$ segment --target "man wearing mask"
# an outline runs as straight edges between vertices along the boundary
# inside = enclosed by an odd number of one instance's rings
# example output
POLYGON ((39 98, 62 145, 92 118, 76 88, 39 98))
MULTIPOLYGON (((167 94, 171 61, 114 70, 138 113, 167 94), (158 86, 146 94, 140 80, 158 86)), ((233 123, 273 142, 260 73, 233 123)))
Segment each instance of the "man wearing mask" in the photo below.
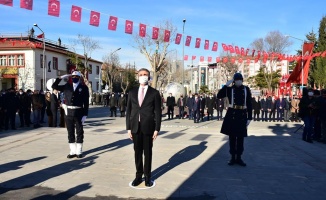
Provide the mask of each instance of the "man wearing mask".
POLYGON ((174 107, 176 104, 175 97, 171 95, 173 94, 171 93, 170 92, 168 98, 167 96, 167 101, 166 105, 168 108, 168 119, 172 119, 171 118, 173 119, 174 115, 174 107))
POLYGON ((83 125, 86 119, 88 114, 89 102, 89 94, 88 87, 81 83, 81 74, 79 71, 75 71, 71 74, 64 75, 56 79, 51 88, 64 92, 64 106, 66 106, 65 113, 65 118, 66 126, 68 133, 68 140, 70 152, 66 158, 75 158, 73 157, 81 158, 83 157, 82 153, 82 149, 84 140, 84 134, 83 125), (68 82, 64 85, 58 85, 62 79, 68 79, 70 76, 72 80, 72 84, 68 82), (76 133, 77 137, 75 135, 75 129, 76 133))
POLYGON ((242 154, 244 150, 244 137, 247 137, 247 128, 250 123, 252 119, 252 106, 251 101, 252 97, 249 87, 243 85, 243 76, 239 73, 235 73, 232 80, 228 81, 218 93, 216 98, 222 98, 227 97, 229 100, 229 107, 225 116, 221 129, 221 133, 225 134, 229 136, 229 151, 231 155, 231 159, 228 164, 231 165, 237 164, 243 166, 247 166, 241 158, 242 154), (232 85, 230 84, 235 83, 232 85))
POLYGON ((193 107, 194 95, 190 93, 189 92, 189 97, 187 99, 188 117, 188 119, 191 120, 193 119, 193 109, 192 105, 193 107))
POLYGON ((269 115, 269 122, 273 121, 274 123, 275 121, 275 116, 276 104, 274 95, 273 97, 270 96, 267 100, 267 104, 269 115))
POLYGON ((182 94, 178 99, 177 104, 177 105, 179 109, 179 119, 183 119, 184 115, 184 110, 186 102, 186 100, 183 96, 182 94))
POLYGON ((125 96, 124 97, 124 93, 121 93, 121 97, 119 99, 119 105, 120 113, 120 117, 125 117, 125 113, 127 102, 127 100, 125 96))
POLYGON ((213 114, 214 110, 215 100, 212 93, 210 93, 208 97, 206 99, 207 116, 207 120, 208 122, 211 118, 213 121, 213 114))
POLYGON ((113 117, 113 114, 115 118, 116 116, 117 107, 118 103, 117 98, 116 98, 114 93, 112 93, 110 98, 109 101, 109 105, 111 114, 110 117, 113 117))
POLYGON ((200 101, 201 103, 200 108, 201 106, 200 115, 200 119, 202 123, 204 120, 205 112, 206 104, 206 100, 204 95, 206 94, 201 94, 200 97, 200 101))
POLYGON ((151 177, 152 155, 153 140, 154 142, 157 137, 161 127, 161 97, 158 91, 148 85, 150 74, 149 70, 143 68, 138 71, 138 78, 140 86, 131 90, 128 96, 127 106, 126 113, 126 129, 127 129, 129 138, 133 141, 134 147, 134 152, 136 171, 136 176, 131 185, 136 187, 143 181, 142 178, 143 174, 145 177, 145 186, 150 188, 153 184, 151 177), (144 155, 144 163, 143 160, 143 153, 144 155))
POLYGON ((215 98, 217 99, 216 102, 217 116, 217 120, 222 120, 223 118, 224 103, 224 99, 222 98, 215 98))
POLYGON ((195 93, 195 97, 193 103, 193 113, 194 123, 199 123, 200 113, 202 108, 201 107, 201 102, 200 98, 199 98, 197 93, 195 93))
POLYGON ((26 125, 28 128, 30 125, 30 112, 27 111, 30 110, 31 110, 31 101, 29 97, 27 95, 21 88, 19 91, 18 97, 19 99, 19 111, 20 123, 20 127, 24 127, 26 125))
POLYGON ((277 121, 281 121, 282 123, 284 116, 284 112, 286 104, 285 100, 283 95, 282 94, 276 102, 277 114, 277 121))
POLYGON ((16 130, 15 121, 16 117, 16 113, 19 109, 19 100, 17 96, 16 95, 14 88, 10 88, 8 93, 5 95, 4 102, 5 121, 5 130, 8 130, 9 123, 10 121, 11 128, 12 130, 16 130))
POLYGON ((261 100, 260 103, 262 114, 261 112, 261 117, 262 121, 266 121, 267 123, 268 119, 267 121, 268 108, 268 104, 267 104, 268 102, 266 96, 264 95, 261 100))

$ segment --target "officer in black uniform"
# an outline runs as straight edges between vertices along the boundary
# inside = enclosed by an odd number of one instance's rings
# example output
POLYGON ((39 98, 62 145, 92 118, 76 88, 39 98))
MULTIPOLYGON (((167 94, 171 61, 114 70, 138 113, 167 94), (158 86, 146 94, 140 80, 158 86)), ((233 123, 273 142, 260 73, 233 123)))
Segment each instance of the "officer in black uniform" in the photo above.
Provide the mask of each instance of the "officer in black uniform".
POLYGON ((68 137, 70 152, 67 158, 72 158, 76 157, 78 158, 82 158, 82 148, 84 136, 83 124, 87 118, 89 105, 89 91, 87 86, 81 83, 81 74, 79 71, 75 71, 71 74, 64 75, 59 78, 53 83, 52 88, 64 93, 64 99, 63 105, 65 112, 65 120, 68 133, 68 137), (68 82, 64 85, 58 85, 62 79, 67 79, 71 76, 72 80, 72 84, 68 82), (75 137, 75 128, 76 132, 77 137, 75 137))
POLYGON ((251 101, 252 97, 249 87, 243 85, 243 76, 239 73, 235 73, 232 80, 228 81, 222 89, 217 93, 217 98, 222 98, 227 97, 229 101, 229 107, 225 116, 221 129, 221 133, 225 134, 229 136, 229 143, 230 149, 229 151, 232 157, 228 164, 231 165, 238 164, 242 166, 246 166, 246 165, 241 158, 244 148, 244 137, 247 137, 247 128, 250 123, 252 119, 252 105, 251 101), (233 83, 233 85, 230 84, 233 83))

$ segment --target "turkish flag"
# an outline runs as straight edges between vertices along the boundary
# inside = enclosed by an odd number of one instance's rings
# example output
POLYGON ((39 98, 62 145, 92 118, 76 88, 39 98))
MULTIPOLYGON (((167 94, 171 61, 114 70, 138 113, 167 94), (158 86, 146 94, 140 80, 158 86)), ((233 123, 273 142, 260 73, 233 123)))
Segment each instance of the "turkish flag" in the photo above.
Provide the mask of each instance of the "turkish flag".
POLYGON ((209 40, 205 40, 205 42, 204 49, 207 50, 209 49, 209 40))
POLYGON ((8 6, 11 6, 12 8, 13 4, 13 0, 0 0, 0 4, 8 6))
POLYGON ((212 62, 212 57, 209 56, 208 58, 208 62, 212 62))
POLYGON ((192 56, 192 60, 195 60, 196 58, 196 56, 192 56))
POLYGON ((323 57, 325 57, 326 55, 326 51, 325 51, 320 55, 323 57))
POLYGON ((132 34, 133 30, 133 21, 127 20, 126 19, 125 26, 125 33, 130 34, 132 34))
POLYGON ((95 11, 91 11, 90 16, 90 21, 89 23, 90 25, 98 27, 100 22, 100 13, 95 11))
POLYGON ((245 48, 241 47, 241 56, 244 56, 245 54, 244 49, 245 48))
POLYGON ((170 31, 169 30, 165 30, 164 35, 164 42, 170 42, 170 31))
POLYGON ((238 60, 239 63, 242 63, 243 61, 244 60, 240 57, 238 60))
POLYGON ((81 22, 81 16, 82 8, 77 6, 72 5, 71 14, 71 21, 80 22, 81 22))
POLYGON ((191 38, 191 36, 187 36, 186 39, 185 46, 190 46, 192 36, 191 38))
POLYGON ((48 5, 48 15, 59 17, 60 13, 60 1, 56 0, 49 0, 48 5))
POLYGON ((254 62, 257 63, 258 62, 258 58, 255 58, 254 62))
POLYGON ((250 50, 248 47, 246 50, 245 56, 247 56, 250 50))
POLYGON ((232 64, 235 63, 235 57, 234 59, 232 56, 231 61, 232 64))
POLYGON ((224 51, 228 51, 228 46, 226 44, 222 43, 222 47, 224 51))
POLYGON ((195 48, 200 48, 200 46, 201 38, 196 38, 196 41, 195 48))
POLYGON ((20 0, 20 8, 23 8, 28 10, 32 10, 33 8, 33 0, 20 0))
POLYGON ((228 58, 226 57, 223 58, 223 63, 227 63, 228 62, 228 58))
POLYGON ((175 41, 176 42, 174 43, 179 45, 181 41, 182 35, 182 34, 177 33, 175 41))
POLYGON ((220 62, 220 57, 216 57, 216 61, 217 63, 220 62))
POLYGON ((110 16, 109 20, 108 29, 114 31, 116 31, 117 28, 118 18, 114 16, 110 16))
POLYGON ((200 62, 204 62, 204 56, 200 56, 200 62))
POLYGON ((238 46, 235 46, 235 50, 236 54, 240 54, 240 51, 238 46))
POLYGON ((155 27, 153 27, 152 32, 152 39, 156 39, 157 41, 159 33, 159 28, 155 27))
POLYGON ((233 46, 232 45, 228 45, 228 48, 230 53, 234 53, 235 52, 233 46))
POLYGON ((213 51, 217 51, 218 49, 218 42, 213 42, 212 52, 213 51))
POLYGON ((145 37, 146 35, 146 25, 145 24, 141 24, 140 22, 139 29, 139 36, 141 37, 145 37))
POLYGON ((188 59, 188 55, 185 55, 184 58, 185 61, 189 60, 188 59))
POLYGON ((44 38, 44 33, 43 33, 39 35, 37 35, 37 38, 44 38))
POLYGON ((260 59, 261 52, 259 50, 258 52, 257 59, 260 59))

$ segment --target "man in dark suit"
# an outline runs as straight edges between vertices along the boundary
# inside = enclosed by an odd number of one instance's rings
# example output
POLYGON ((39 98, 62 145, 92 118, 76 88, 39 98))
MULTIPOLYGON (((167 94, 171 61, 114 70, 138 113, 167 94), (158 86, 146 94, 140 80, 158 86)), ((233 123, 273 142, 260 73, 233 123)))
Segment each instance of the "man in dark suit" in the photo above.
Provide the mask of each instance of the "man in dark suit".
POLYGON ((279 99, 278 98, 276 102, 277 116, 277 121, 281 121, 282 123, 283 119, 284 111, 286 104, 286 102, 283 96, 283 94, 279 99))
POLYGON ((53 127, 57 127, 58 126, 58 122, 57 117, 58 110, 60 107, 60 103, 58 97, 58 91, 54 89, 51 95, 51 110, 53 118, 53 127))
POLYGON ((224 99, 222 98, 216 98, 217 116, 217 120, 222 120, 223 118, 224 103, 224 99))
POLYGON ((274 122, 275 122, 275 118, 276 104, 275 98, 274 96, 272 97, 270 96, 267 100, 268 109, 269 115, 269 122, 273 121, 274 122))
POLYGON ((72 158, 76 157, 78 158, 82 158, 82 150, 84 135, 83 124, 87 118, 89 105, 89 91, 87 86, 81 83, 81 74, 79 71, 75 71, 71 74, 64 75, 56 79, 51 88, 64 92, 64 97, 62 106, 64 107, 65 113, 65 120, 68 133, 68 140, 70 149, 70 153, 68 154, 67 158, 72 158), (72 84, 68 82, 64 85, 58 85, 62 79, 67 79, 71 76, 72 80, 72 84), (75 137, 75 128, 76 132, 77 137, 75 137))
POLYGON ((200 121, 203 122, 204 120, 205 113, 204 113, 206 105, 206 99, 204 95, 206 94, 201 94, 200 97, 200 103, 201 101, 200 109, 201 107, 200 112, 200 121))
POLYGON ((188 119, 191 120, 193 119, 193 107, 194 95, 189 93, 189 95, 187 99, 188 116, 188 119))
POLYGON ((173 119, 174 115, 174 107, 176 104, 175 97, 171 95, 173 94, 171 92, 167 98, 167 102, 166 105, 168 108, 168 119, 172 119, 171 118, 173 119))
POLYGON ((212 93, 211 92, 207 98, 206 96, 206 100, 207 116, 207 120, 208 122, 211 118, 212 121, 213 117, 214 110, 215 104, 215 100, 212 93))
POLYGON ((138 186, 142 181, 142 176, 144 173, 145 179, 145 186, 150 187, 153 185, 151 178, 152 151, 153 141, 156 139, 161 126, 161 97, 158 91, 148 85, 148 81, 150 76, 149 70, 143 68, 138 71, 138 79, 141 87, 138 87, 129 92, 127 104, 126 115, 126 129, 128 130, 128 134, 129 138, 133 141, 134 146, 136 173, 136 178, 132 182, 132 186, 138 186), (144 153, 144 165, 143 162, 143 151, 144 153))
POLYGON ((268 104, 267 104, 268 102, 266 96, 263 96, 260 102, 261 112, 262 110, 261 117, 262 121, 267 121, 265 122, 269 121, 267 119, 268 108, 268 104))
POLYGON ((201 107, 201 99, 199 98, 197 93, 195 93, 195 97, 193 101, 193 107, 192 105, 193 111, 194 123, 198 123, 199 122, 201 107))

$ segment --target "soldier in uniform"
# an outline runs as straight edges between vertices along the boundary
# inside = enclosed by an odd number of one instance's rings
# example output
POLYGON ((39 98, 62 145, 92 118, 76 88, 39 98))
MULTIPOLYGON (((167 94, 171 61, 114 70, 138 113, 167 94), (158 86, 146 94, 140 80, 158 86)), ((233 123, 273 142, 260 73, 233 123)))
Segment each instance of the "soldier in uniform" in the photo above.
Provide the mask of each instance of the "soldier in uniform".
POLYGON ((66 107, 65 112, 65 120, 68 133, 68 137, 70 152, 66 158, 72 158, 76 157, 78 158, 82 158, 82 150, 84 135, 83 124, 87 118, 89 105, 89 94, 88 87, 82 84, 80 78, 81 80, 81 74, 79 71, 75 71, 70 75, 68 74, 56 79, 51 88, 64 92, 64 102, 66 107), (68 82, 64 85, 58 85, 62 79, 67 79, 71 76, 72 80, 72 84, 68 82), (75 128, 76 132, 77 138, 75 135, 75 128))
POLYGON ((242 166, 246 166, 246 165, 241 158, 244 148, 244 137, 247 137, 247 128, 250 123, 252 119, 252 114, 251 93, 250 89, 242 84, 243 78, 240 73, 235 73, 232 80, 228 81, 222 89, 218 93, 216 98, 222 98, 227 97, 229 101, 229 107, 225 116, 221 129, 221 133, 225 134, 229 136, 229 145, 230 149, 231 159, 228 164, 231 165, 238 164, 242 166), (231 83, 235 83, 232 86, 231 83))

